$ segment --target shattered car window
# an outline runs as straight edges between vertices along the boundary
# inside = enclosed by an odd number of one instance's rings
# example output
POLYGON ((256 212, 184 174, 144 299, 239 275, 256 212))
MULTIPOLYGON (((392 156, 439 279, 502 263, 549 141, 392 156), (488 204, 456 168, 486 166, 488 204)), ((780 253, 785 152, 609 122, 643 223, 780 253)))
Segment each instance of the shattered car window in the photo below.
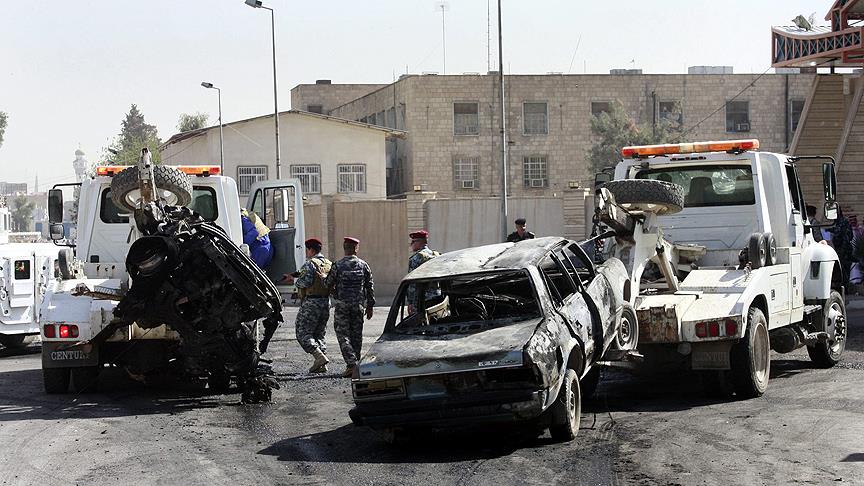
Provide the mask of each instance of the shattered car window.
POLYGON ((540 269, 549 290, 553 298, 559 305, 571 295, 577 291, 568 277, 560 268, 552 258, 551 256, 547 256, 540 264, 540 269))
POLYGON ((526 270, 513 271, 459 276, 417 283, 419 296, 424 296, 425 288, 438 285, 442 291, 441 296, 429 301, 423 300, 418 307, 423 310, 409 314, 404 291, 399 298, 398 313, 393 322, 388 322, 388 327, 399 333, 426 335, 437 335, 479 332, 486 329, 542 316, 537 302, 530 276, 526 270))

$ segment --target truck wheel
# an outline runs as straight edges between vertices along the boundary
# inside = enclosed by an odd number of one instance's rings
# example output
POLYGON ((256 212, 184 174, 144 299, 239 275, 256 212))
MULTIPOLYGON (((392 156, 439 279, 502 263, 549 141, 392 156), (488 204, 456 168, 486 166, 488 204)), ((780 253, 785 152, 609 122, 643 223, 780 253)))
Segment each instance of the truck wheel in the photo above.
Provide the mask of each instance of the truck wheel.
POLYGON ((770 344, 766 318, 758 307, 751 307, 748 312, 746 333, 732 348, 730 357, 731 361, 733 387, 739 398, 755 398, 761 396, 767 388, 770 372, 770 344))
POLYGON ((71 388, 74 393, 88 393, 96 391, 97 378, 100 370, 98 366, 84 366, 71 368, 71 388))
POLYGON ((764 233, 765 240, 766 256, 766 266, 774 265, 777 260, 777 246, 776 239, 772 233, 764 233))
POLYGON ((0 334, 0 344, 7 348, 14 349, 18 349, 26 347, 27 344, 25 342, 27 336, 23 334, 11 335, 0 334))
POLYGON ((637 211, 653 212, 662 215, 673 214, 681 211, 684 206, 684 190, 682 186, 664 181, 644 179, 612 180, 601 187, 607 189, 614 195, 616 204, 628 210, 637 211))
POLYGON ((601 378, 601 371, 598 366, 594 366, 580 381, 581 398, 584 400, 590 399, 594 394, 601 378))
POLYGON ((42 368, 44 391, 49 394, 60 394, 68 392, 70 381, 70 368, 62 368, 42 368))
POLYGON ((765 234, 761 233, 752 233, 749 239, 748 246, 748 257, 751 264, 751 268, 754 270, 766 266, 768 256, 767 244, 765 234))
POLYGON ((572 440, 577 436, 580 424, 581 416, 581 394, 578 376, 574 370, 568 369, 565 375, 563 383, 559 391, 558 396, 551 408, 551 412, 552 424, 549 428, 550 435, 554 440, 561 441, 568 441, 572 440))
MULTIPOLYGON (((159 197, 168 205, 177 206, 186 206, 191 202, 192 194, 192 185, 188 176, 178 169, 168 166, 156 165, 153 167, 154 181, 157 188, 159 197)), ((135 165, 121 171, 112 178, 111 185, 111 199, 117 207, 133 212, 140 197, 138 182, 138 169, 135 165)))
POLYGON ((823 305, 823 309, 814 315, 814 319, 821 319, 821 327, 816 330, 824 330, 828 335, 828 341, 818 342, 811 346, 807 346, 808 354, 815 365, 820 368, 831 368, 839 362, 846 343, 847 326, 845 305, 841 295, 837 291, 833 291, 823 305))

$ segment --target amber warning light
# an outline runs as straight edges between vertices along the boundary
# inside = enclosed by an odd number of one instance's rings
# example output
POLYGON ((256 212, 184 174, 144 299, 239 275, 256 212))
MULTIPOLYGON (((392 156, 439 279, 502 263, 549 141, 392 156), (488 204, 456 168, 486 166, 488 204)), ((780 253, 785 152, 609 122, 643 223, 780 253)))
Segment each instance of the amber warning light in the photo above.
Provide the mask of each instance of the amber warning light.
POLYGON ((759 141, 756 139, 746 139, 744 140, 715 141, 687 143, 639 146, 631 146, 622 148, 622 158, 634 158, 652 156, 676 154, 686 154, 712 152, 740 152, 748 150, 759 150, 759 141))
MULTIPOLYGON (((193 176, 213 176, 220 175, 221 170, 219 166, 176 166, 176 168, 188 175, 193 176)), ((127 166, 96 166, 96 176, 113 176, 117 174, 121 171, 131 166, 125 165, 127 166)))

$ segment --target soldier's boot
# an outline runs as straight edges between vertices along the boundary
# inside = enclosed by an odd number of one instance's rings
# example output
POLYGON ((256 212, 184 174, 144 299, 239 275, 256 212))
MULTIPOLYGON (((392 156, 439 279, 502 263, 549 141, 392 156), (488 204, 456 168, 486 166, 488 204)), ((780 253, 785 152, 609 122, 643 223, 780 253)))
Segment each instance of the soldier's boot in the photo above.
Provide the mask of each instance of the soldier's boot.
POLYGON ((320 349, 316 349, 312 354, 314 359, 313 363, 309 370, 310 373, 327 373, 327 365, 330 361, 324 353, 320 349))

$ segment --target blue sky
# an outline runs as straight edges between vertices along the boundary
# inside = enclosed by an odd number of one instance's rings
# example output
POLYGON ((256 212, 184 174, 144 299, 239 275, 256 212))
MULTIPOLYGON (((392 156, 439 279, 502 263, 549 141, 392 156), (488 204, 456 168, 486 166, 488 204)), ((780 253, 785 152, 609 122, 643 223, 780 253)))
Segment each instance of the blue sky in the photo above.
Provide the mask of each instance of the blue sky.
MULTIPOLYGON (((245 6, 243 0, 101 0, 3 1, 0 7, 0 110, 10 114, 5 143, 0 149, 0 180, 32 182, 37 172, 43 186, 72 179, 74 151, 80 146, 93 162, 120 129, 120 122, 133 102, 143 111, 148 122, 156 125, 163 140, 173 135, 180 113, 205 112, 216 123, 216 92, 199 87, 205 79, 222 88, 224 120, 230 121, 273 112, 269 12, 245 6)), ((794 15, 815 13, 820 24, 832 1, 674 0, 646 1, 503 0, 504 66, 508 73, 584 72, 607 73, 610 68, 641 68, 647 73, 683 73, 689 65, 733 65, 736 73, 761 72, 770 66, 770 26, 789 25, 794 15)), ((380 83, 406 72, 442 71, 441 15, 434 0, 263 0, 275 10, 280 109, 290 108, 290 88, 322 78, 338 83, 380 83)), ((487 71, 487 0, 446 0, 447 74, 487 71)), ((495 4, 492 0, 493 69, 497 62, 495 4)))

